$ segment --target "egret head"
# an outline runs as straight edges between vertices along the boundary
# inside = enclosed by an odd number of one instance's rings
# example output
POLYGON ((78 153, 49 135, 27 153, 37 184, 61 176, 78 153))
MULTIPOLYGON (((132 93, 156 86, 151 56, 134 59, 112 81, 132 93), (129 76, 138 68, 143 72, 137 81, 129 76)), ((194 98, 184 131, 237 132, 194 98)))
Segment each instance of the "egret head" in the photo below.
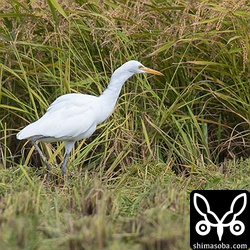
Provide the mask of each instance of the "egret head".
MULTIPOLYGON (((140 73, 149 73, 157 75, 164 75, 160 72, 146 67, 144 65, 139 62, 135 60, 131 60, 123 64, 123 65, 116 69, 112 75, 110 82, 112 87, 113 85, 114 84, 120 86, 122 86, 126 80, 135 74, 140 73)), ((111 88, 109 85, 109 89, 111 88)))
POLYGON ((149 73, 157 75, 164 75, 160 72, 146 67, 144 65, 139 62, 135 60, 131 60, 125 63, 121 66, 124 70, 126 70, 131 73, 133 74, 140 73, 149 73))

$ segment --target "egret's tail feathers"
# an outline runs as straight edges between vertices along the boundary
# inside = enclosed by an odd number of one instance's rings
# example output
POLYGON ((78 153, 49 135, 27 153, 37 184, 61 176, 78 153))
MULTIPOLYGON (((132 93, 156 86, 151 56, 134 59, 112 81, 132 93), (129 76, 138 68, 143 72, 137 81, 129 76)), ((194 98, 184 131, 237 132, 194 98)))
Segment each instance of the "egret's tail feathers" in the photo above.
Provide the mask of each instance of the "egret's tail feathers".
POLYGON ((38 135, 37 133, 38 133, 37 129, 34 128, 36 128, 33 124, 35 123, 32 123, 30 124, 24 128, 18 133, 17 132, 16 138, 20 140, 27 139, 31 138, 38 135))
POLYGON ((16 134, 16 138, 19 140, 25 139, 22 137, 22 135, 21 130, 20 132, 16 134))
POLYGON ((26 139, 32 137, 25 132, 25 128, 22 130, 18 133, 17 133, 16 137, 19 141, 20 140, 26 139))

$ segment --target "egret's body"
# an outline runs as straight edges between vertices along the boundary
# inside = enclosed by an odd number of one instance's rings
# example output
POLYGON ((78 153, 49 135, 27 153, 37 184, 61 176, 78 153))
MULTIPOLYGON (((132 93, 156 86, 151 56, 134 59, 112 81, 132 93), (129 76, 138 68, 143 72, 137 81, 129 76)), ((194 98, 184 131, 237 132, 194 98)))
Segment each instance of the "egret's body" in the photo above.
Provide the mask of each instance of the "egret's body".
POLYGON ((76 141, 90 137, 96 129, 97 125, 101 123, 112 113, 120 93, 122 87, 124 83, 128 78, 137 73, 145 73, 145 72, 162 75, 160 72, 144 67, 142 64, 136 61, 128 61, 116 70, 113 74, 106 90, 99 96, 72 93, 60 96, 50 105, 47 111, 40 119, 35 122, 30 124, 19 132, 16 138, 20 140, 27 139, 31 140, 33 144, 38 151, 45 163, 49 172, 50 166, 46 159, 46 158, 35 141, 50 142, 65 141, 66 155, 62 167, 62 174, 65 175, 66 171, 66 166, 69 155, 76 141))

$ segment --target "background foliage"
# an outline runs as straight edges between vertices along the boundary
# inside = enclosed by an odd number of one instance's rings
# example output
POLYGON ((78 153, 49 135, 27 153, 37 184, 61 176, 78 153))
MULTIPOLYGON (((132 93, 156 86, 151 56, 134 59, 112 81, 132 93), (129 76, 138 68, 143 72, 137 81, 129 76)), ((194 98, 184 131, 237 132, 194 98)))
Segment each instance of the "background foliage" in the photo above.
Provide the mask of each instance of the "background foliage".
MULTIPOLYGON (((27 202, 26 208, 18 208, 16 195, 10 202, 16 212, 20 210, 26 217, 33 208, 35 216, 41 211, 48 213, 45 203, 49 204, 54 199, 54 209, 58 212, 55 199, 68 203, 64 209, 85 215, 89 213, 80 202, 96 207, 100 197, 108 197, 99 205, 106 207, 110 198, 117 207, 107 208, 115 213, 138 217, 139 208, 147 207, 160 209, 173 206, 164 205, 167 200, 181 203, 180 207, 185 207, 186 194, 194 188, 228 188, 227 184, 220 186, 220 181, 225 180, 220 174, 231 175, 231 180, 242 175, 231 170, 240 166, 246 173, 234 185, 228 184, 230 188, 248 188, 250 141, 250 83, 249 2, 245 0, 204 1, 200 0, 186 1, 179 0, 165 1, 158 0, 138 1, 58 1, 54 0, 38 1, 23 1, 9 0, 0 4, 0 141, 0 168, 4 173, 1 181, 3 198, 2 204, 8 204, 6 194, 15 187, 8 183, 18 173, 16 184, 27 202), (43 187, 43 182, 36 188, 32 179, 44 174, 41 168, 38 172, 25 166, 42 166, 41 160, 29 143, 16 140, 15 135, 21 128, 34 121, 44 114, 50 103, 60 95, 72 92, 78 92, 99 95, 106 87, 112 72, 128 59, 137 59, 147 66, 163 72, 165 77, 143 76, 135 76, 125 84, 115 110, 111 117, 101 125, 91 138, 77 144, 71 156, 68 172, 75 182, 73 186, 87 190, 81 191, 68 187, 69 191, 59 189, 52 199, 55 186, 62 185, 58 164, 63 160, 63 145, 43 145, 55 174, 51 188, 51 192, 43 187), (110 190, 129 185, 129 181, 141 187, 127 195, 118 192, 113 194, 110 190), (148 195, 154 196, 156 191, 159 203, 146 205, 148 195), (99 176, 94 184, 89 184, 89 169, 99 176), (193 174, 199 174, 198 182, 191 185, 189 181, 193 174), (171 198, 171 191, 175 197, 182 186, 186 188, 181 197, 171 198), (33 198, 26 199, 27 192, 36 192, 33 198), (150 187, 156 178, 159 186, 155 189, 150 187), (22 186, 27 180, 29 186, 28 191, 22 186), (178 186, 165 186, 168 181, 178 186), (41 201, 36 200, 45 195, 49 196, 41 201), (176 182, 183 173, 186 177, 176 182), (152 173, 148 176, 148 167, 152 173), (141 178, 147 182, 141 184, 141 178), (71 195, 74 202, 66 195, 71 195), (99 196, 99 191, 92 190, 103 190, 99 196), (81 173, 85 176, 82 181, 81 173), (166 190, 167 196, 163 195, 166 190)), ((151 233, 147 217, 143 216, 133 221, 128 230, 131 234, 128 241, 133 243, 138 234, 143 236, 135 241, 144 249, 154 249, 155 245, 149 247, 144 235, 151 233)), ((63 220, 70 224, 73 219, 64 214, 64 220, 59 216, 48 219, 49 225, 53 219, 58 225, 57 231, 43 233, 52 238, 65 233, 70 228, 59 229, 63 220)), ((172 244, 177 248, 175 234, 168 242, 162 241, 164 233, 167 229, 160 225, 155 244, 172 244)), ((89 245, 98 244, 100 248, 108 244, 100 239, 110 240, 111 231, 101 231, 99 244, 90 240, 89 245)), ((106 208, 93 213, 101 216, 95 223, 102 223, 106 215, 106 208)), ((80 244, 77 239, 68 239, 68 244, 74 249, 80 244)), ((188 211, 183 208, 173 210, 185 217, 188 211)), ((117 227, 121 229, 125 225, 119 220, 117 227)), ((36 225, 43 231, 43 226, 38 220, 36 225)), ((152 216, 154 222, 160 220, 157 216, 152 216)), ((187 239, 185 236, 182 242, 186 247, 187 239)), ((97 232, 94 225, 90 232, 97 232)), ((83 216, 82 220, 91 220, 87 217, 83 216)))

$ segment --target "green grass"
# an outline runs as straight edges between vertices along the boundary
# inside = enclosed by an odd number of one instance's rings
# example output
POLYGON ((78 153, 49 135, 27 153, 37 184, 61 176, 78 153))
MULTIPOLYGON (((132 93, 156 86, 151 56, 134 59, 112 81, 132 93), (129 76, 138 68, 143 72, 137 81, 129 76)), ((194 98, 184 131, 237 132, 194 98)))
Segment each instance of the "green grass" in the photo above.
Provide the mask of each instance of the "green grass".
POLYGON ((185 1, 103 1, 54 1, 11 1, 1 2, 0 11, 0 208, 0 248, 7 249, 164 249, 187 249, 189 244, 189 193, 194 189, 249 189, 250 153, 250 89, 249 4, 247 0, 237 1, 196 0, 189 3, 185 1), (21 128, 41 117, 53 100, 64 93, 77 92, 99 95, 106 87, 112 72, 123 63, 131 59, 137 59, 147 66, 163 72, 165 77, 139 75, 132 78, 124 85, 115 110, 111 117, 101 125, 91 138, 77 143, 71 155, 68 166, 68 184, 62 180, 59 167, 64 155, 63 144, 41 145, 52 166, 53 172, 50 183, 44 183, 44 167, 39 156, 29 142, 15 140, 15 135, 21 128))
POLYGON ((46 183, 39 176, 37 171, 30 167, 10 168, 1 171, 0 184, 0 193, 1 197, 0 208, 1 213, 0 220, 0 247, 10 249, 136 249, 189 249, 189 193, 194 189, 249 189, 249 161, 229 162, 219 169, 213 167, 207 168, 194 168, 190 176, 178 176, 165 165, 161 164, 130 165, 122 172, 117 172, 116 175, 107 173, 101 174, 94 171, 87 171, 81 176, 77 170, 71 170, 72 175, 69 179, 70 185, 63 184, 63 180, 58 179, 61 183, 46 183))

